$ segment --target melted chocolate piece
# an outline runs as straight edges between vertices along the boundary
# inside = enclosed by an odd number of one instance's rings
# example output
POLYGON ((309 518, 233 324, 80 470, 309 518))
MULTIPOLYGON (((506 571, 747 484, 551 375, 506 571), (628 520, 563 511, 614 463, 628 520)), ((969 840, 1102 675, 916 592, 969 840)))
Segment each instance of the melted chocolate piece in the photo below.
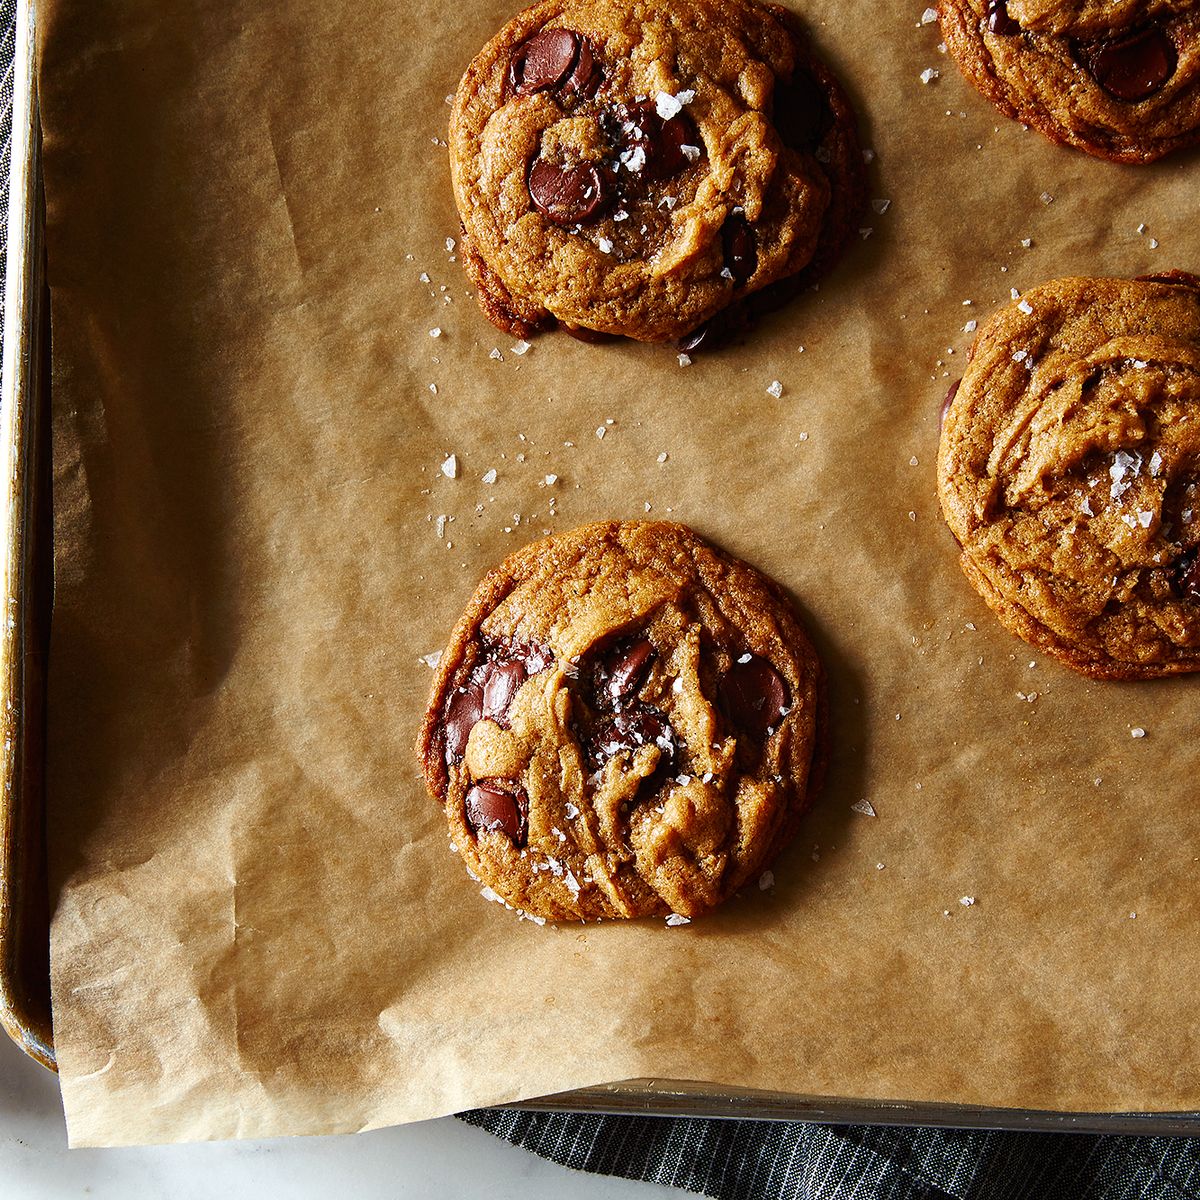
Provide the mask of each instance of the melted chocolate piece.
POLYGON ((961 385, 961 378, 951 384, 942 403, 940 413, 940 425, 944 425, 945 420, 961 385))
POLYGON ((748 661, 736 661, 720 682, 720 695, 730 719, 737 725, 763 738, 776 726, 789 707, 786 684, 766 659, 756 656, 749 656, 748 661))
POLYGON ((834 124, 835 118, 827 94, 812 75, 800 69, 789 82, 777 82, 774 95, 774 124, 783 144, 790 148, 810 153, 816 149, 834 124))
POLYGON ((482 692, 482 718, 492 720, 506 728, 509 709, 519 689, 528 677, 525 663, 519 659, 491 665, 482 692))
POLYGON ((655 656, 654 648, 648 640, 643 638, 618 644, 597 664, 596 683, 597 699, 603 707, 619 708, 629 699, 634 696, 644 681, 655 656))
POLYGON ((533 164, 528 179, 528 188, 535 208, 553 222, 562 225, 582 224, 596 218, 611 199, 611 188, 605 183, 606 179, 594 165, 585 163, 572 167, 559 166, 544 160, 539 160, 533 164))
POLYGON ((557 86, 567 76, 576 58, 578 35, 569 30, 557 28, 542 30, 527 40, 518 50, 510 65, 510 83, 517 94, 526 95, 557 86))
POLYGON ((563 91, 571 94, 581 100, 590 99, 595 95, 603 79, 603 72, 595 57, 591 44, 587 38, 577 34, 578 48, 574 63, 562 87, 563 91))
POLYGON ((757 252, 754 234, 750 224, 740 212, 733 212, 726 218, 721 230, 725 263, 733 276, 735 284, 742 284, 753 275, 757 267, 757 252))
POLYGON ((547 668, 554 660, 553 654, 547 647, 519 642, 503 642, 485 646, 483 660, 472 671, 468 682, 454 691, 446 702, 443 717, 444 757, 448 765, 461 762, 465 754, 471 731, 481 719, 490 719, 507 728, 507 714, 517 690, 527 678, 547 668))
POLYGON ((674 731, 664 713, 648 705, 640 705, 620 712, 593 737, 590 749, 591 758, 597 767, 602 767, 611 757, 623 752, 635 752, 644 745, 656 745, 663 752, 655 777, 666 771, 673 771, 678 754, 678 742, 674 731))
POLYGON ((1115 98, 1128 103, 1140 102, 1155 94, 1175 73, 1178 59, 1174 42, 1164 30, 1156 26, 1141 30, 1120 39, 1110 39, 1077 46, 1077 56, 1102 89, 1115 98))
POLYGON ((519 848, 525 844, 528 801, 525 791, 515 784, 515 793, 501 789, 493 784, 477 784, 470 789, 465 799, 464 812, 467 823, 476 833, 485 831, 502 832, 519 848))
POLYGON ((622 163, 622 172, 638 176, 647 181, 668 179, 686 169, 692 160, 683 151, 684 146, 693 146, 702 152, 702 144, 695 126, 690 117, 683 111, 665 120, 659 116, 654 101, 645 100, 618 105, 611 115, 616 124, 612 135, 618 145, 618 155, 622 163))
POLYGON ((482 715, 482 688, 478 682, 471 681, 451 695, 446 705, 443 716, 445 761, 449 764, 461 762, 464 756, 471 731, 482 715))
POLYGON ((1172 588, 1179 598, 1200 602, 1200 551, 1194 548, 1183 554, 1177 562, 1172 577, 1172 588))
POLYGON ((1006 0, 989 0, 986 18, 986 26, 990 32, 999 36, 1015 36, 1021 32, 1021 26, 1008 13, 1006 0))

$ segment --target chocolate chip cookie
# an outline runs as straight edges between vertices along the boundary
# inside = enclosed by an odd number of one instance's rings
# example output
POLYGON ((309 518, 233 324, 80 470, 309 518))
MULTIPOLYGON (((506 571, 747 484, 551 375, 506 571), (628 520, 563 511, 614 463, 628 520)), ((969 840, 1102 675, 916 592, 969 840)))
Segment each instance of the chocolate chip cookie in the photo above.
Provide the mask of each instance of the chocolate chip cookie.
POLYGON ((938 8, 944 40, 968 80, 1003 113, 1043 132, 1055 141, 1071 145, 1096 156, 1126 163, 1147 163, 1200 140, 1200 0, 1119 0, 1111 4, 1090 0, 939 0, 938 8))
POLYGON ((441 656, 418 746, 429 790, 445 810, 453 847, 489 895, 540 921, 675 914, 689 918, 707 912, 756 875, 793 835, 822 765, 822 666, 800 622, 779 586, 677 523, 606 521, 545 539, 515 553, 482 581, 441 656))
POLYGON ((1200 278, 1179 272, 1140 279, 1066 279, 1044 284, 997 312, 979 332, 967 370, 946 409, 939 458, 939 490, 943 513, 961 548, 961 565, 968 578, 1010 631, 1086 674, 1103 679, 1145 678, 1200 670, 1200 278))
POLYGON ((791 281, 794 290, 827 269, 841 253, 865 196, 862 158, 850 104, 828 69, 813 56, 786 10, 748 0, 544 0, 520 13, 493 38, 468 68, 456 95, 450 129, 452 181, 463 228, 461 255, 484 312, 500 328, 520 338, 558 326, 582 336, 621 335, 654 343, 686 338, 746 298, 791 281))

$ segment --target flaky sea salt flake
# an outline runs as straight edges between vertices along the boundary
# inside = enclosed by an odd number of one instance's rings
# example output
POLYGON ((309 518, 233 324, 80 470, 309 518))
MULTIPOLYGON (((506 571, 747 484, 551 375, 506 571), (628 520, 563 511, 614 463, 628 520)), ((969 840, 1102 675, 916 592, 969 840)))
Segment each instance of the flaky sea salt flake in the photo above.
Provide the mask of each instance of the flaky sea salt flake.
POLYGON ((931 7, 924 9, 921 18, 920 25, 928 25, 937 21, 937 10, 931 7))
POLYGON ((960 897, 959 904, 965 907, 973 906, 976 902, 975 896, 965 896, 960 897))
POLYGON ((510 349, 513 354, 520 356, 524 355, 532 348, 530 343, 522 339, 513 344, 510 349))
POLYGON ((767 870, 759 877, 758 884, 760 890, 765 891, 771 889, 775 884, 775 878, 772 871, 767 870))
POLYGON ((773 380, 766 389, 768 394, 777 399, 781 397, 783 392, 783 386, 780 380, 773 380))
POLYGON ((672 913, 666 919, 666 925, 676 927, 686 925, 691 923, 691 919, 680 914, 672 913))
POLYGON ((878 815, 869 800, 862 798, 854 803, 850 806, 852 810, 863 815, 874 817, 878 815))
POLYGON ((939 77, 940 73, 938 69, 930 67, 920 73, 919 79, 923 85, 927 85, 939 77))
POLYGON ((458 463, 456 455, 452 453, 443 461, 440 467, 441 474, 450 479, 457 479, 458 469, 458 463))
POLYGON ((1145 729, 1141 727, 1133 727, 1130 732, 1133 739, 1142 739, 1146 737, 1147 733, 1145 729))
POLYGON ((437 667, 441 658, 442 652, 440 650, 420 657, 419 661, 425 664, 428 668, 433 669, 437 667))

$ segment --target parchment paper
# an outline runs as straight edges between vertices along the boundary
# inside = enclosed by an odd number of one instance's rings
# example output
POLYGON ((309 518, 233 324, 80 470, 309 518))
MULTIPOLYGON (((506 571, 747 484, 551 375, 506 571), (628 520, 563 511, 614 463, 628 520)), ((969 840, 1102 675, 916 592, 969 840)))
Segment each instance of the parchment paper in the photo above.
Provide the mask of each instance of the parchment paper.
POLYGON ((1200 267, 1196 155, 1146 169, 1117 168, 1056 147, 996 115, 958 76, 916 4, 808 0, 802 10, 859 103, 879 201, 847 261, 818 291, 765 322, 742 347, 680 367, 669 349, 542 338, 522 357, 478 315, 447 239, 457 237, 444 144, 448 96, 469 59, 513 9, 500 0, 163 4, 156 0, 48 0, 41 8, 41 86, 53 304, 57 583, 50 715, 55 1035, 74 1145, 356 1130, 625 1077, 678 1078, 818 1095, 1100 1110, 1198 1109, 1196 678, 1124 687, 1079 679, 1004 633, 962 579, 933 494, 939 404, 970 343, 962 326, 1020 289, 1057 275, 1200 267), (832 672, 834 763, 827 790, 766 891, 754 890, 706 921, 537 928, 484 901, 447 848, 441 813, 425 794, 410 748, 431 675, 420 657, 438 649, 482 572, 528 538, 604 516, 679 518, 783 581, 807 613, 832 672))

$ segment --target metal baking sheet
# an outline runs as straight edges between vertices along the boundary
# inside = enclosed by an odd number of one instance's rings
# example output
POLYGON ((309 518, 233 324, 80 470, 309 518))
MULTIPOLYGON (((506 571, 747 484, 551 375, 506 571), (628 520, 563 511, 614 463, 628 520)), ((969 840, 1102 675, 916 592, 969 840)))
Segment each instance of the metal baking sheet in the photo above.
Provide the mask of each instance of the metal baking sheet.
MULTIPOLYGON (((9 617, 0 646, 0 685, 4 690, 4 792, 0 804, 0 1022, 19 1045, 48 1068, 54 1067, 48 976, 48 908, 46 899, 43 776, 44 674, 51 596, 48 427, 49 375, 48 307, 43 258, 39 136, 33 70, 33 16, 28 2, 20 4, 14 92, 13 172, 10 201, 3 393, 0 403, 0 433, 7 449, 9 504, 4 514, 4 583, 9 617)), ((1133 1133, 1200 1133, 1200 1114, 1085 1114, 819 1098, 724 1088, 665 1080, 634 1080, 533 1100, 512 1107, 531 1110, 985 1128, 1133 1133)))

